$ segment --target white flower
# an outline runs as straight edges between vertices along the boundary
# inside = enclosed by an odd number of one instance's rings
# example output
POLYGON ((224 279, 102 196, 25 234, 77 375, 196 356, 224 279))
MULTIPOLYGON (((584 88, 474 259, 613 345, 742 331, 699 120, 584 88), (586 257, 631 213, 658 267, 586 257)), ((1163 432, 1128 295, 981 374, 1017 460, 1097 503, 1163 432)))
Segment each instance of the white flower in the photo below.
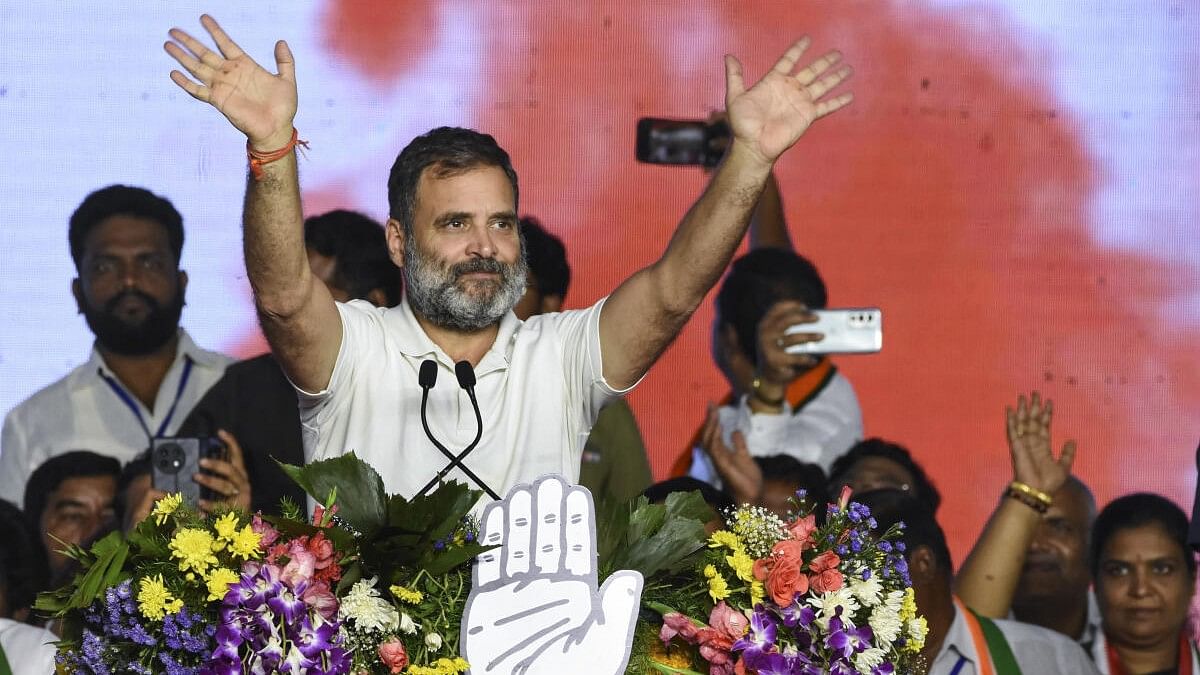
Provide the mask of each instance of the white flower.
POLYGON ((852 617, 860 607, 849 587, 844 586, 838 590, 825 593, 819 596, 810 597, 807 602, 818 612, 815 621, 821 630, 828 630, 829 620, 835 616, 838 608, 842 608, 841 617, 844 627, 853 627, 852 617))
POLYGON ((339 611, 339 618, 352 620, 358 629, 368 631, 391 631, 397 629, 399 616, 392 604, 381 598, 379 592, 375 587, 377 578, 373 577, 356 582, 342 599, 339 611))
POLYGON ((868 579, 864 581, 861 577, 861 571, 849 577, 850 581, 851 590, 854 595, 864 607, 873 607, 882 601, 882 587, 874 574, 868 579))
POLYGON ((855 666, 859 673, 869 675, 875 667, 879 666, 883 662, 885 655, 884 650, 876 647, 872 647, 861 652, 854 657, 855 666))
POLYGON ((868 622, 874 635, 876 644, 889 645, 895 642, 899 636, 903 625, 899 613, 886 605, 879 605, 872 611, 868 622))
POLYGON ((419 629, 419 625, 415 623, 411 616, 406 613, 400 613, 399 622, 398 626, 401 631, 407 634, 415 634, 419 629))
POLYGON ((443 642, 442 637, 437 633, 427 633, 424 640, 426 647, 433 651, 441 649, 443 642))
POLYGON ((912 642, 920 644, 923 644, 927 635, 927 623, 924 617, 919 616, 908 621, 907 624, 908 633, 912 642))

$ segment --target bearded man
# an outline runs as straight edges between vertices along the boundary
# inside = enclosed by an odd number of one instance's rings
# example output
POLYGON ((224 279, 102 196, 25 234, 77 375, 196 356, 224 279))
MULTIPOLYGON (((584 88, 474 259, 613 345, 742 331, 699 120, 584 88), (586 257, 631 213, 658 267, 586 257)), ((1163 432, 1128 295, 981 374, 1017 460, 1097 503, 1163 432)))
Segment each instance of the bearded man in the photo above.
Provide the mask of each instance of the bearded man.
POLYGON ((71 451, 86 450, 127 462, 150 446, 154 437, 172 435, 207 390, 221 377, 231 358, 199 348, 179 325, 188 277, 179 267, 184 237, 181 215, 169 201, 143 188, 115 185, 90 193, 70 217, 69 248, 79 276, 71 284, 77 306, 96 338, 90 360, 15 407, 6 417, 0 439, 0 498, 22 504, 26 482, 34 470, 52 457, 71 451))
POLYGON ((813 121, 848 104, 851 96, 822 97, 850 74, 834 52, 796 71, 808 40, 797 41, 758 84, 747 90, 737 59, 726 58, 727 106, 734 141, 706 191, 685 216, 661 259, 631 276, 609 296, 587 309, 517 319, 511 310, 524 292, 526 273, 517 217, 518 181, 507 154, 489 135, 463 129, 440 127, 414 140, 400 153, 389 178, 388 248, 393 261, 404 269, 406 298, 397 308, 378 309, 361 302, 336 303, 310 269, 305 256, 293 120, 297 107, 295 62, 285 42, 275 44, 276 75, 268 72, 241 50, 210 16, 200 20, 220 51, 213 51, 182 30, 172 28, 166 50, 191 76, 173 70, 170 78, 192 96, 217 108, 247 139, 251 170, 245 204, 245 261, 265 333, 282 367, 299 391, 306 457, 310 462, 353 450, 379 470, 388 491, 412 496, 449 463, 422 430, 419 373, 426 359, 435 362, 440 375, 429 396, 430 426, 447 447, 463 448, 475 437, 476 421, 470 399, 451 375, 458 361, 473 365, 484 436, 464 464, 496 493, 549 472, 577 479, 583 442, 603 403, 630 390, 671 342, 728 264, 776 159, 800 137, 813 121))

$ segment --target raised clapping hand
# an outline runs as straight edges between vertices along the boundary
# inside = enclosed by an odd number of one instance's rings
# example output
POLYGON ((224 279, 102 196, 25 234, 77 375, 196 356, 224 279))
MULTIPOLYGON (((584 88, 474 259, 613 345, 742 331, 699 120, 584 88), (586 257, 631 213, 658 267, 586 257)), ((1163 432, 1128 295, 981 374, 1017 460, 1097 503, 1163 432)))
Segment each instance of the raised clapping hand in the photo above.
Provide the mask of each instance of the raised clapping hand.
POLYGON ((727 91, 726 108, 735 143, 740 142, 764 162, 770 164, 799 139, 814 121, 840 109, 852 101, 852 94, 848 93, 822 100, 825 95, 852 73, 847 65, 828 72, 841 61, 841 54, 836 51, 829 52, 797 72, 792 72, 811 42, 805 37, 794 43, 765 76, 751 88, 746 89, 741 62, 731 55, 725 57, 727 91))
POLYGON ((274 52, 278 74, 268 72, 241 49, 222 29, 212 17, 203 14, 200 21, 221 53, 213 52, 183 30, 174 27, 168 33, 175 42, 165 42, 164 49, 195 79, 190 79, 180 71, 174 70, 169 74, 172 80, 194 98, 210 104, 223 114, 234 126, 245 134, 252 146, 259 150, 268 151, 284 146, 291 138, 293 121, 297 108, 297 94, 294 59, 285 41, 277 41, 274 52))
POLYGON ((1043 405, 1038 392, 1033 392, 1028 403, 1024 395, 1019 397, 1016 409, 1006 408, 1007 438, 1013 464, 1014 479, 1051 495, 1063 486, 1069 476, 1076 450, 1076 443, 1070 440, 1065 443, 1058 458, 1054 457, 1050 436, 1053 406, 1048 398, 1043 405))
POLYGON ((732 434, 733 449, 729 447, 724 441, 717 408, 710 403, 706 420, 701 436, 701 446, 711 459, 726 488, 737 504, 747 504, 756 505, 761 498, 764 486, 764 478, 761 469, 750 453, 744 436, 740 430, 735 430, 732 434))
POLYGON ((613 574, 597 592, 596 549, 592 500, 587 490, 566 484, 559 476, 547 476, 528 486, 514 487, 505 501, 490 504, 483 513, 480 537, 481 543, 502 545, 479 556, 473 572, 473 586, 465 608, 462 626, 462 651, 474 674, 587 672, 599 675, 617 675, 624 671, 635 624, 643 580, 638 572, 620 571, 613 574))

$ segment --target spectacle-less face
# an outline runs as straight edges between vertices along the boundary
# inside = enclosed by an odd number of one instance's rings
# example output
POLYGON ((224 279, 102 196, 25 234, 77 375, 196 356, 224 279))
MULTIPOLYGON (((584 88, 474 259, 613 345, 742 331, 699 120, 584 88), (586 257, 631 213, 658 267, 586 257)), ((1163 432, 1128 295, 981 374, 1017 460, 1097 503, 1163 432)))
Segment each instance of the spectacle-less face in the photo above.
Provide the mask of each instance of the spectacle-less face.
POLYGON ((87 235, 78 277, 72 287, 78 306, 101 345, 117 353, 133 355, 150 353, 164 344, 177 332, 187 281, 186 274, 178 269, 165 227, 153 220, 129 215, 114 215, 98 223, 87 235))
POLYGON ((404 237, 402 225, 392 219, 388 224, 389 247, 395 260, 404 267, 409 301, 414 310, 437 325, 461 331, 477 331, 494 323, 514 307, 526 290, 526 266, 522 257, 513 192, 505 172, 496 167, 485 166, 438 178, 430 167, 425 170, 418 183, 411 242, 404 237))
POLYGON ((43 542, 48 554, 52 572, 56 573, 65 567, 69 560, 57 551, 64 547, 57 540, 73 544, 81 544, 97 534, 103 526, 114 518, 114 499, 118 482, 114 476, 97 476, 78 476, 63 480, 49 496, 40 520, 43 542))
POLYGON ((915 478, 902 464, 880 456, 866 456, 856 462, 841 476, 836 484, 831 484, 830 489, 832 495, 838 495, 843 487, 849 487, 857 494, 879 489, 895 489, 912 493, 915 485, 915 478))
POLYGON ((1097 566, 1096 591, 1105 631, 1110 640, 1131 646, 1154 646, 1164 640, 1177 640, 1186 620, 1195 580, 1189 571, 1184 558, 1186 553, 1157 522, 1116 531, 1104 546, 1097 566))
POLYGON ((1090 523, 1089 504, 1085 495, 1069 483, 1053 495, 1053 503, 1041 519, 1030 545, 1014 597, 1014 610, 1020 620, 1033 620, 1027 612, 1038 612, 1048 601, 1074 603, 1085 609, 1091 580, 1087 558, 1090 523))

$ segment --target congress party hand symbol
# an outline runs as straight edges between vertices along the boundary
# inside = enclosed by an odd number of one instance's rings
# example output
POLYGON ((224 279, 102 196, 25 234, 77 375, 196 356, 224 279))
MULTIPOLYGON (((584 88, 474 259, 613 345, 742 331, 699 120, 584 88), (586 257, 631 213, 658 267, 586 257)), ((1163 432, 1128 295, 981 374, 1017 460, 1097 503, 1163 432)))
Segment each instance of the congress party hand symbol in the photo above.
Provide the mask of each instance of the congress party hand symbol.
POLYGON ((471 664, 472 675, 561 673, 579 670, 581 664, 587 664, 587 672, 598 675, 623 674, 630 652, 643 582, 640 572, 619 570, 597 589, 595 518, 592 497, 586 489, 568 484, 561 476, 545 476, 530 485, 515 486, 504 501, 490 504, 483 513, 479 540, 486 545, 500 545, 478 556, 461 627, 462 656, 471 664))

